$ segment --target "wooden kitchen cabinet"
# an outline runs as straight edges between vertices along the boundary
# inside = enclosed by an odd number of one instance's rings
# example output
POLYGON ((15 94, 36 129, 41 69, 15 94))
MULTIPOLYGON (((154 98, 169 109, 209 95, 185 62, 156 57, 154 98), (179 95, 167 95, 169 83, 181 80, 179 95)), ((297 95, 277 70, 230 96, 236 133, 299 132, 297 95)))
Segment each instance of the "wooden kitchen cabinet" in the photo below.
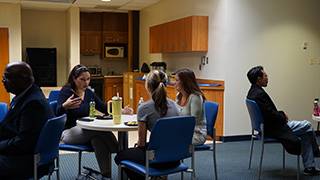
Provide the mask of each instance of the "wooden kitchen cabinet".
POLYGON ((122 97, 123 97, 123 77, 121 76, 106 76, 104 79, 104 100, 106 101, 111 100, 111 99, 113 96, 117 96, 117 93, 119 93, 119 96, 122 97))
POLYGON ((101 46, 102 48, 101 39, 101 32, 91 31, 81 31, 80 34, 80 53, 84 55, 88 55, 101 54, 101 46))
POLYGON ((103 42, 106 43, 117 43, 124 44, 128 43, 128 32, 124 32, 110 31, 104 31, 103 34, 103 42))
POLYGON ((88 55, 101 54, 102 44, 101 40, 102 36, 102 14, 100 13, 80 13, 80 53, 84 55, 88 55))
POLYGON ((134 109, 136 109, 137 104, 135 102, 136 90, 135 85, 138 77, 142 77, 143 75, 143 73, 135 72, 125 72, 123 75, 123 101, 124 105, 128 105, 134 109))
POLYGON ((206 52, 208 49, 208 16, 192 16, 184 18, 162 24, 150 27, 149 32, 149 49, 150 53, 175 52, 206 52))
POLYGON ((137 80, 135 84, 135 95, 133 104, 133 108, 135 113, 137 112, 137 109, 138 103, 141 97, 142 97, 144 101, 145 101, 149 100, 149 96, 147 90, 145 88, 145 81, 139 80, 137 80))
MULTIPOLYGON (((222 137, 223 135, 224 109, 224 81, 209 80, 201 79, 197 79, 197 82, 203 84, 219 84, 219 86, 200 86, 200 88, 204 94, 207 100, 215 102, 219 104, 219 106, 216 123, 215 126, 216 130, 216 134, 218 137, 222 137)), ((145 81, 139 80, 137 80, 135 88, 136 87, 134 104, 137 104, 141 96, 142 97, 143 97, 145 101, 149 100, 149 97, 146 90, 145 89, 144 85, 145 81)), ((167 86, 167 94, 169 98, 175 101, 176 96, 177 92, 172 84, 167 86)), ((136 106, 134 109, 135 113, 137 111, 136 106)))
POLYGON ((103 23, 102 27, 103 35, 103 43, 128 43, 128 13, 118 13, 106 12, 104 13, 103 14, 103 23))

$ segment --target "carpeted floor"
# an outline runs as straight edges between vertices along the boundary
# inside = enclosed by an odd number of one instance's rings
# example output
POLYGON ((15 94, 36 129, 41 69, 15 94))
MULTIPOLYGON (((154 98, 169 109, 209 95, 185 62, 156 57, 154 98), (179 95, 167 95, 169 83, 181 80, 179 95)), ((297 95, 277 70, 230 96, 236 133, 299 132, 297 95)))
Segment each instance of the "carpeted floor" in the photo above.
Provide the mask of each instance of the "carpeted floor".
MULTIPOLYGON (((217 144, 217 155, 218 177, 221 180, 252 180, 257 179, 258 161, 258 153, 260 149, 256 143, 252 164, 252 169, 248 171, 248 161, 250 141, 242 141, 240 142, 230 142, 217 144)), ((267 144, 265 147, 265 151, 263 164, 262 177, 263 180, 292 180, 296 179, 296 156, 286 154, 286 168, 285 172, 282 172, 282 147, 278 144, 267 144)), ((212 152, 196 152, 196 161, 197 179, 201 180, 214 179, 212 164, 212 152)), ((77 172, 77 154, 61 154, 60 159, 61 179, 64 180, 75 179, 77 172)), ((85 153, 83 159, 83 165, 97 169, 98 167, 93 153, 85 153)), ((300 180, 319 180, 320 176, 312 177, 306 177, 301 173, 300 180)), ((117 180, 117 168, 115 164, 113 164, 113 179, 117 180)), ((170 175, 169 180, 173 180, 180 179, 180 174, 170 175)), ((320 167, 320 157, 316 161, 317 166, 320 167)), ((186 174, 184 179, 190 179, 190 175, 186 174)), ((302 173, 303 170, 302 159, 300 168, 302 173)), ((53 179, 56 178, 54 174, 53 179)))

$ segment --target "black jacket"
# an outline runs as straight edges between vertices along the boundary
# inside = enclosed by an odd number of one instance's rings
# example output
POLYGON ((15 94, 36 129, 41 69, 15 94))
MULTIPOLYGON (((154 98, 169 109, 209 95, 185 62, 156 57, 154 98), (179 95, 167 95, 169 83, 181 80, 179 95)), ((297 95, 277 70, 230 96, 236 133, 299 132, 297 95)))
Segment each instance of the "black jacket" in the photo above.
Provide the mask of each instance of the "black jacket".
POLYGON ((33 84, 27 91, 16 103, 13 108, 10 108, 7 114, 3 120, 0 125, 0 154, 7 156, 19 156, 32 155, 34 151, 40 132, 42 128, 48 119, 54 117, 52 110, 51 110, 47 101, 40 88, 33 84))
POLYGON ((248 93, 247 98, 253 100, 257 103, 260 108, 264 121, 264 132, 267 137, 278 139, 283 145, 288 152, 292 154, 301 154, 301 144, 300 140, 297 136, 292 133, 292 131, 287 124, 286 116, 283 111, 278 111, 272 100, 269 96, 263 89, 263 88, 256 85, 252 85, 248 93))

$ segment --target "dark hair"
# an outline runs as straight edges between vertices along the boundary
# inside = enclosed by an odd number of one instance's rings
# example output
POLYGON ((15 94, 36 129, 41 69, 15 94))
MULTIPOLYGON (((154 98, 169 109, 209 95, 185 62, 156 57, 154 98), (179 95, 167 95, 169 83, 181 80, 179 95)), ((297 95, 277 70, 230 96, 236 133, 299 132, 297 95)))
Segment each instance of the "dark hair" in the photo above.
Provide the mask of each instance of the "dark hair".
MULTIPOLYGON (((196 78, 194 73, 192 70, 186 68, 180 69, 179 69, 173 73, 180 79, 181 85, 183 89, 187 94, 188 96, 191 94, 195 94, 201 96, 202 96, 203 101, 206 100, 206 99, 203 93, 200 89, 196 81, 196 78)), ((177 96, 178 103, 179 102, 180 102, 182 98, 182 94, 180 92, 177 96)))
POLYGON ((77 65, 73 68, 69 74, 67 83, 65 84, 71 86, 72 89, 75 90, 76 90, 76 86, 74 82, 74 79, 78 78, 83 72, 89 72, 88 68, 85 66, 80 64, 78 65, 77 65))
POLYGON ((247 76, 251 84, 256 84, 258 77, 262 77, 263 75, 263 67, 261 66, 256 66, 252 68, 247 72, 247 76))
POLYGON ((151 95, 153 102, 154 100, 155 105, 155 109, 159 112, 161 117, 165 116, 167 112, 168 108, 167 101, 167 94, 166 90, 167 76, 163 71, 157 70, 152 70, 148 75, 146 79, 146 86, 151 95))
POLYGON ((14 85, 15 91, 22 91, 33 83, 34 83, 34 78, 33 73, 31 68, 28 63, 22 62, 12 62, 7 65, 5 70, 4 75, 6 78, 11 80, 14 85))

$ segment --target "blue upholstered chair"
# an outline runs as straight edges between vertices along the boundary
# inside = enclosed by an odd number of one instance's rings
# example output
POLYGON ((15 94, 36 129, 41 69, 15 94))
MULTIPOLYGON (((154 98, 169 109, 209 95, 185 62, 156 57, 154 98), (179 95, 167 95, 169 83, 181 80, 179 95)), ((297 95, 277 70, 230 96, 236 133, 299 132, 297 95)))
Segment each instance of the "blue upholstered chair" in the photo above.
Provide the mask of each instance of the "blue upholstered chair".
MULTIPOLYGON (((192 138, 194 130, 195 124, 195 118, 190 116, 180 116, 174 117, 162 118, 158 120, 151 132, 150 136, 149 143, 146 150, 146 161, 145 165, 140 164, 127 160, 121 161, 119 167, 120 167, 119 172, 121 172, 121 167, 125 167, 146 176, 146 180, 151 176, 160 176, 167 175, 179 172, 183 173, 183 171, 188 171, 188 166, 182 162, 177 167, 164 169, 158 169, 150 167, 151 164, 156 163, 162 163, 176 161, 180 161, 186 158, 192 157, 192 151, 193 153, 192 144, 192 138)), ((121 176, 121 173, 118 174, 121 176)))
MULTIPOLYGON (((82 174, 81 173, 81 168, 82 152, 86 151, 89 152, 93 152, 94 150, 91 145, 84 145, 70 144, 66 144, 62 143, 64 144, 59 144, 59 149, 62 150, 76 152, 78 153, 78 175, 82 174)), ((51 108, 54 113, 56 113, 57 105, 57 101, 55 100, 50 102, 49 103, 51 108)))
POLYGON ((50 91, 48 99, 49 102, 56 101, 57 101, 60 93, 60 90, 54 90, 50 91))
POLYGON ((194 146, 195 153, 197 151, 212 151, 213 153, 213 166, 215 177, 216 180, 218 179, 217 173, 216 158, 216 142, 215 138, 216 138, 215 128, 214 128, 217 116, 218 110, 218 104, 214 102, 208 101, 207 100, 204 104, 205 114, 207 130, 207 135, 208 135, 212 138, 213 142, 212 146, 206 144, 194 146))
POLYGON ((5 116, 8 111, 8 107, 6 103, 0 102, 0 123, 4 118, 5 116))
POLYGON ((34 179, 38 180, 38 167, 41 166, 56 162, 55 163, 55 168, 49 168, 48 173, 49 177, 54 172, 52 171, 56 171, 57 177, 58 180, 60 179, 59 172, 59 144, 62 132, 64 128, 66 120, 66 116, 64 113, 64 115, 50 119, 48 120, 42 129, 35 149, 34 160, 34 179))
POLYGON ((85 151, 89 152, 93 152, 94 150, 92 146, 89 145, 67 144, 62 143, 64 144, 59 144, 59 149, 62 150, 76 152, 78 153, 78 175, 82 174, 81 173, 81 166, 82 156, 82 152, 86 152, 85 151))
MULTIPOLYGON (((260 158, 258 179, 260 180, 261 176, 262 162, 263 161, 264 145, 266 143, 281 143, 277 140, 272 138, 265 137, 264 132, 264 127, 263 118, 262 114, 258 105, 255 101, 248 99, 246 99, 246 105, 250 116, 252 129, 251 136, 251 145, 250 149, 249 166, 249 170, 251 167, 252 154, 254 145, 254 140, 260 140, 261 142, 261 151, 260 158)), ((297 179, 299 179, 300 173, 300 157, 301 156, 297 155, 297 179)), ((285 150, 283 147, 283 171, 285 168, 285 150)))
POLYGON ((49 106, 50 104, 51 109, 56 116, 57 105, 57 101, 55 100, 53 101, 49 101, 49 106))

